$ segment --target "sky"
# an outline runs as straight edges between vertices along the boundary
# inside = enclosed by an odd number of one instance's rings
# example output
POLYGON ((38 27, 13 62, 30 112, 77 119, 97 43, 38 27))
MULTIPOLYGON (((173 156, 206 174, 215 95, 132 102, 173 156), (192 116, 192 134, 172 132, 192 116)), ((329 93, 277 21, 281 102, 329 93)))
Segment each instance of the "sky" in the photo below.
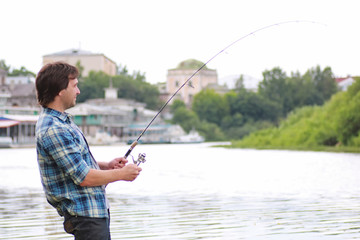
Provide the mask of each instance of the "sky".
POLYGON ((217 70, 219 79, 241 74, 262 80, 263 71, 279 67, 289 75, 293 72, 305 73, 309 69, 318 66, 322 68, 331 67, 335 77, 360 76, 360 21, 358 13, 359 4, 357 0, 224 0, 96 0, 64 0, 60 1, 42 0, 1 0, 0 5, 0 58, 13 68, 25 67, 36 74, 42 66, 42 56, 69 49, 79 49, 104 54, 119 65, 126 66, 130 73, 140 71, 150 83, 165 82, 168 69, 175 68, 182 61, 189 59, 196 59, 204 63, 216 56, 206 65, 210 68, 217 70), (222 50, 238 39, 240 40, 222 52, 222 50))

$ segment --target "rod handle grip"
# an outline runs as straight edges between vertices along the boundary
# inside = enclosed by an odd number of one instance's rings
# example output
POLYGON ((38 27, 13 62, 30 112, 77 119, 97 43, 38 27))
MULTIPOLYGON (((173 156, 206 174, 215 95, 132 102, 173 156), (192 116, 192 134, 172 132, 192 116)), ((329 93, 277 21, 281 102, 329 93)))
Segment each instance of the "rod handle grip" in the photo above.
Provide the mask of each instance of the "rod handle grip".
POLYGON ((126 153, 124 157, 125 159, 129 156, 131 152, 135 147, 138 143, 138 141, 134 141, 131 145, 129 149, 126 153))

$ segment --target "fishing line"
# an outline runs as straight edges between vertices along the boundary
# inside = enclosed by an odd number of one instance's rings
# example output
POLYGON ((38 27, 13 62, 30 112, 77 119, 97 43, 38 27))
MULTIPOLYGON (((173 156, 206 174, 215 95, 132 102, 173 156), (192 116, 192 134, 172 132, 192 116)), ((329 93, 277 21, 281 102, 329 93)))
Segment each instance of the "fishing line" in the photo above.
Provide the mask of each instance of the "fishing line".
MULTIPOLYGON (((292 21, 288 21, 280 22, 268 25, 257 29, 237 39, 218 52, 207 61, 190 76, 175 92, 163 105, 157 113, 148 124, 140 134, 136 140, 132 143, 129 149, 126 153, 124 157, 127 158, 138 143, 141 138, 154 121, 163 110, 175 96, 185 85, 187 85, 190 80, 199 72, 210 62, 215 58, 240 41, 256 33, 272 27, 293 23, 305 23, 318 24, 325 25, 325 24, 313 21, 303 20, 290 20, 292 21)), ((138 166, 141 162, 145 162, 145 154, 139 154, 139 157, 137 161, 133 160, 138 166)))

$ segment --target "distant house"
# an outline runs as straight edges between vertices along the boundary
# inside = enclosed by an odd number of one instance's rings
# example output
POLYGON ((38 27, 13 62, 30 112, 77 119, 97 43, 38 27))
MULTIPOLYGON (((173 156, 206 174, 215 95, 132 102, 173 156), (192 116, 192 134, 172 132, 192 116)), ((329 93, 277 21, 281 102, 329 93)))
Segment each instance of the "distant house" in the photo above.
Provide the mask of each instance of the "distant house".
POLYGON ((355 81, 353 77, 347 76, 349 77, 343 78, 335 78, 336 83, 337 81, 338 86, 342 91, 346 91, 348 87, 352 85, 354 81, 355 81))
POLYGON ((34 107, 39 106, 37 102, 36 97, 35 80, 33 76, 7 76, 7 72, 0 68, 0 106, 13 106, 30 107, 34 107))
POLYGON ((52 54, 44 55, 43 58, 43 65, 53 62, 58 61, 63 61, 70 64, 75 66, 78 62, 83 68, 82 76, 88 76, 90 71, 101 71, 111 76, 116 75, 116 63, 107 57, 103 54, 99 53, 94 53, 87 51, 76 49, 67 50, 58 52, 52 54))

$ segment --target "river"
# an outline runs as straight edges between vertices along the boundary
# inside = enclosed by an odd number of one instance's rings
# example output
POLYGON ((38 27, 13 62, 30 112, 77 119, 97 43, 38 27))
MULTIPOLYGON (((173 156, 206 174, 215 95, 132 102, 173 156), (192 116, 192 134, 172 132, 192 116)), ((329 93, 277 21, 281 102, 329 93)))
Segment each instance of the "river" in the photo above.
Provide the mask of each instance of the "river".
MULTIPOLYGON (((133 153, 145 152, 148 160, 140 165, 143 169, 141 175, 133 182, 118 182, 108 185, 107 190, 111 206, 111 225, 112 239, 177 239, 181 240, 208 239, 229 240, 236 239, 274 239, 279 240, 302 239, 360 239, 360 154, 266 150, 213 148, 208 142, 201 144, 171 145, 138 145, 133 153)), ((0 239, 73 239, 63 231, 62 220, 46 201, 42 189, 36 159, 35 148, 23 149, 0 149, 0 239)), ((108 161, 127 152, 128 146, 121 146, 95 146, 91 148, 96 160, 108 161)))

